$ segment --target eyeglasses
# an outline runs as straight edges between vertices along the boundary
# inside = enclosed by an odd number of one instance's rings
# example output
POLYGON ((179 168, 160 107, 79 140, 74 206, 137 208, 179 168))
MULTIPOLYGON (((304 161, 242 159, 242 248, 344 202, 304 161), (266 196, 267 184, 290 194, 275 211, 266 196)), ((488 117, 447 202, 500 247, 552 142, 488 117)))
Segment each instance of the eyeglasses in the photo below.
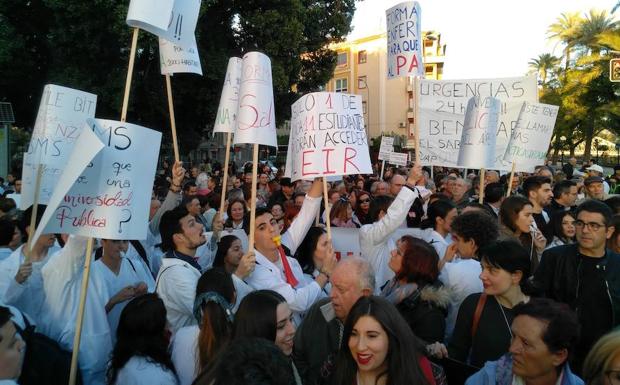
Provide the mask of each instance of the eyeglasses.
POLYGON ((368 199, 361 199, 360 198, 359 203, 363 204, 364 203, 369 203, 370 201, 370 199, 366 198, 368 199))
POLYGON ((620 385, 620 370, 609 370, 605 372, 605 376, 606 376, 610 385, 620 385))
POLYGON ((585 222, 580 220, 576 220, 575 223, 576 228, 582 228, 587 227, 591 230, 594 231, 598 231, 600 228, 605 226, 604 224, 600 224, 595 222, 585 222))

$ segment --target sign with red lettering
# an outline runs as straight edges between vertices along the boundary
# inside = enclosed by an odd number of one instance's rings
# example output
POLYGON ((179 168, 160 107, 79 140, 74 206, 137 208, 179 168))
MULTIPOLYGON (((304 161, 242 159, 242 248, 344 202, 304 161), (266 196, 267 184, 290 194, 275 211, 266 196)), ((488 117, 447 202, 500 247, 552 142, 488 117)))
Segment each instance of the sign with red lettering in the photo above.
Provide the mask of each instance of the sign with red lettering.
POLYGON ((234 133, 237 125, 237 118, 239 111, 239 93, 241 80, 242 64, 242 59, 237 57, 231 57, 228 62, 226 75, 221 95, 219 107, 217 113, 216 121, 214 125, 214 132, 229 132, 234 133))
POLYGON ((307 179, 319 176, 338 176, 356 174, 371 174, 372 170, 362 108, 362 97, 358 95, 324 92, 306 94, 292 105, 292 113, 288 158, 286 173, 292 180, 307 179))
POLYGON ((420 19, 421 21, 421 12, 420 5, 415 1, 406 1, 386 10, 387 41, 388 63, 387 74, 388 80, 399 77, 420 76, 424 76, 424 67, 422 57, 422 41, 420 19))
POLYGON ((530 103, 524 102, 516 126, 512 134, 503 159, 509 162, 515 161, 515 171, 533 172, 536 166, 545 164, 547 153, 553 132, 555 123, 559 110, 558 106, 539 103, 530 103))
POLYGON ((271 64, 269 57, 259 52, 249 52, 243 56, 237 122, 234 139, 234 144, 259 144, 277 147, 273 90, 271 64))
POLYGON ((478 97, 472 97, 468 102, 460 144, 460 148, 457 165, 460 167, 477 169, 486 168, 493 168, 495 164, 496 137, 499 120, 500 107, 501 103, 498 99, 491 97, 482 98, 478 97))
POLYGON ((99 119, 88 119, 89 128, 84 131, 71 156, 46 209, 37 233, 66 233, 106 239, 146 239, 149 213, 149 205, 161 139, 161 133, 130 123, 99 119))
POLYGON ((39 163, 43 169, 38 203, 47 204, 57 183, 59 177, 68 160, 74 146, 86 124, 86 119, 94 117, 97 99, 97 95, 82 91, 56 85, 48 84, 44 88, 31 140, 23 161, 22 189, 20 206, 23 211, 34 203, 35 183, 39 163))

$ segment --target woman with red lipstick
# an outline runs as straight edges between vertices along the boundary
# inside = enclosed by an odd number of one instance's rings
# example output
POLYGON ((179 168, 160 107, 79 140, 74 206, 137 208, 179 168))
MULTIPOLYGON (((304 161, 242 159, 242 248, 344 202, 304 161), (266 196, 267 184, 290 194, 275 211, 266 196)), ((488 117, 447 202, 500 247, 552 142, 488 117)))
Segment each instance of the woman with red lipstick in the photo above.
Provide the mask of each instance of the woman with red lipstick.
POLYGON ((339 385, 405 385, 409 384, 424 385, 435 385, 443 382, 444 378, 438 374, 436 379, 434 374, 437 370, 421 352, 423 348, 419 343, 405 321, 394 306, 384 298, 375 296, 360 298, 352 308, 345 323, 341 348, 336 367, 335 380, 332 384, 339 385))
POLYGON ((520 303, 528 302, 529 298, 524 292, 529 292, 530 261, 527 252, 516 240, 502 240, 491 244, 481 250, 481 261, 482 271, 480 276, 484 289, 483 293, 472 294, 465 299, 459 309, 455 329, 447 348, 442 344, 434 344, 429 347, 429 353, 442 358, 448 356, 453 359, 464 362, 476 367, 482 367, 486 361, 495 361, 508 351, 512 337, 511 324, 514 317, 513 308, 520 303))
MULTIPOLYGON (((257 337, 266 339, 275 343, 287 357, 291 357, 293 350, 293 343, 296 330, 293 320, 293 314, 288 304, 283 296, 276 292, 271 290, 258 290, 249 294, 243 299, 235 316, 233 327, 233 341, 245 338, 257 337)), ((295 366, 291 358, 291 363, 296 382, 296 385, 301 385, 301 379, 295 366)))

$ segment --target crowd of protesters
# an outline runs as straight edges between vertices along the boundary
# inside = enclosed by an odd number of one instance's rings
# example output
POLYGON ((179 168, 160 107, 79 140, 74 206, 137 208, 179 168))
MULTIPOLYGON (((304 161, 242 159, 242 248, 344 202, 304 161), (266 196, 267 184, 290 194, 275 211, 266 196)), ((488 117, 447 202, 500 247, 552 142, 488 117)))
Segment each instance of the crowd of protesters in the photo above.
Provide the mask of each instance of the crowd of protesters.
MULTIPOLYGON (((560 167, 540 166, 534 173, 509 175, 487 170, 481 185, 478 173, 463 175, 463 170, 434 167, 386 168, 383 174, 351 175, 328 184, 327 206, 323 200, 323 181, 290 181, 281 169, 262 162, 258 167, 256 201, 252 201, 252 165, 232 165, 227 171, 216 161, 193 165, 163 162, 154 181, 147 240, 97 240, 91 269, 79 352, 80 384, 169 384, 173 385, 266 384, 316 385, 467 384, 529 385, 620 384, 620 334, 614 330, 620 323, 620 197, 614 195, 620 180, 620 166, 607 178, 602 167, 591 162, 578 169, 575 158, 560 167), (332 226, 358 230, 360 255, 337 257, 325 226, 328 219, 332 226), (250 208, 256 205, 253 252, 231 230, 250 232, 250 208), (400 228, 411 228, 410 234, 393 241, 392 234, 400 228), (223 172, 229 172, 226 190, 222 189, 223 172), (226 203, 220 208, 222 193, 226 203)), ((24 246, 30 232, 31 208, 20 212, 21 180, 13 173, 0 187, 0 384, 67 383, 86 251, 86 237, 44 233, 28 251, 24 246)), ((46 207, 37 208, 37 225, 46 207)))

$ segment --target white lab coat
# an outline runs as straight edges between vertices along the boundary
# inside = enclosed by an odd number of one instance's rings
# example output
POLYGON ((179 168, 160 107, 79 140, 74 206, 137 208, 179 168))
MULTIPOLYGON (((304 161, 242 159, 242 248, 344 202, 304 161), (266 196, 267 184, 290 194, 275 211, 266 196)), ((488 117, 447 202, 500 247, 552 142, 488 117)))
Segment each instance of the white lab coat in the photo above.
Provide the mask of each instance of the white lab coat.
MULTIPOLYGON (((45 310, 48 317, 45 322, 38 325, 42 332, 58 342, 65 350, 73 350, 73 346, 85 258, 85 249, 87 238, 79 236, 70 236, 64 248, 49 261, 42 269, 42 273, 46 298, 45 310)), ((91 280, 87 288, 87 293, 78 359, 84 383, 91 385, 101 385, 105 383, 105 372, 112 346, 110 330, 105 310, 105 305, 91 280)))
POLYGON ((156 282, 156 291, 165 304, 167 314, 167 318, 174 333, 182 327, 196 324, 197 322, 194 317, 193 310, 197 282, 201 275, 201 272, 187 262, 177 258, 171 258, 163 257, 162 264, 156 282))
MULTIPOLYGON (((315 280, 308 282, 304 277, 303 270, 296 259, 287 257, 291 269, 299 284, 294 288, 286 281, 281 261, 279 257, 275 264, 257 250, 255 250, 256 256, 256 266, 254 271, 246 280, 248 284, 257 290, 265 289, 274 290, 284 297, 295 315, 296 322, 301 321, 300 314, 308 310, 320 296, 322 289, 315 280)), ((312 225, 321 204, 321 198, 306 196, 300 212, 289 228, 282 236, 282 244, 289 248, 291 254, 294 254, 312 225)))
MULTIPOLYGON (((145 271, 140 264, 125 257, 123 257, 118 275, 114 274, 105 264, 101 259, 94 262, 91 267, 91 280, 97 291, 101 297, 102 302, 107 304, 111 298, 124 288, 131 285, 134 286, 142 282, 146 283, 148 292, 154 292, 154 282, 150 272, 145 271), (153 282, 152 286, 148 282, 153 282)), ((116 332, 119 322, 121 313, 129 301, 129 300, 116 304, 107 315, 109 325, 112 339, 113 346, 116 340, 116 332)))
POLYGON ((394 276, 394 272, 389 268, 388 264, 391 250, 395 247, 392 242, 388 242, 392 234, 403 222, 406 218, 409 209, 420 193, 413 191, 407 187, 403 187, 390 206, 385 216, 380 220, 372 224, 363 225, 360 229, 359 235, 361 255, 370 263, 374 270, 377 290, 381 287, 394 276))
POLYGON ((141 356, 133 356, 127 362, 121 370, 119 370, 115 384, 118 385, 178 385, 178 381, 174 373, 163 366, 141 356))
POLYGON ((0 262, 4 260, 10 256, 13 252, 13 250, 8 247, 0 247, 0 262))
POLYGON ((200 372, 198 361, 198 337, 201 329, 196 325, 180 328, 173 337, 171 353, 171 360, 177 372, 180 385, 191 385, 200 372))
POLYGON ((40 261, 32 263, 33 272, 22 284, 17 283, 15 277, 19 269, 20 265, 24 263, 25 257, 22 253, 23 245, 18 248, 6 259, 0 262, 0 297, 5 303, 16 307, 21 311, 27 314, 37 325, 46 321, 45 310, 45 294, 43 286, 43 282, 42 269, 55 254, 61 250, 56 244, 49 248, 45 257, 40 261))

